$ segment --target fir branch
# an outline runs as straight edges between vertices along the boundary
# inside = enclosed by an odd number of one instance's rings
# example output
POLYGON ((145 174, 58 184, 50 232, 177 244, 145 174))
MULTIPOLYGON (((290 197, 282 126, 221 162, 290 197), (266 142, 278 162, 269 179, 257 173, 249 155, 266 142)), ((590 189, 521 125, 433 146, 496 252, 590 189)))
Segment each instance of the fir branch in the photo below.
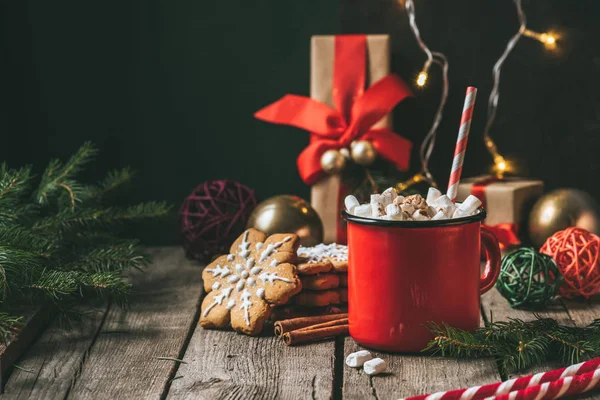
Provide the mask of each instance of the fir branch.
POLYGON ((122 209, 113 208, 99 209, 87 209, 63 210, 52 216, 40 220, 33 225, 32 230, 39 233, 48 233, 53 234, 58 231, 68 231, 76 229, 88 229, 104 227, 124 222, 162 217, 168 214, 170 209, 164 202, 148 202, 122 209))
POLYGON ((582 360, 600 356, 600 319, 594 321, 586 327, 576 327, 565 325, 560 325, 555 319, 539 318, 527 322, 517 319, 506 321, 487 323, 485 327, 472 332, 462 330, 445 325, 429 324, 428 329, 435 335, 425 350, 432 350, 445 356, 454 357, 471 357, 492 356, 501 367, 504 373, 525 369, 551 361, 558 361, 567 365, 578 363, 582 360))
POLYGON ((23 317, 21 316, 13 316, 6 312, 0 312, 0 340, 6 344, 8 340, 12 337, 24 326, 23 317))
POLYGON ((131 180, 135 174, 131 168, 127 167, 120 170, 114 170, 109 172, 106 177, 99 185, 97 189, 97 194, 101 196, 114 191, 121 187, 125 184, 131 181, 131 180))
POLYGON ((29 188, 29 184, 31 177, 31 167, 25 167, 17 170, 9 169, 6 163, 2 163, 0 166, 0 207, 3 208, 13 207, 19 204, 23 197, 25 197, 29 188))
POLYGON ((149 256, 140 251, 135 241, 130 243, 123 245, 117 245, 95 248, 83 252, 75 257, 74 260, 66 264, 63 268, 69 270, 75 270, 87 272, 121 272, 133 268, 140 270, 145 265, 150 261, 149 256))
POLYGON ((74 209, 75 204, 79 199, 77 195, 81 188, 79 184, 73 179, 76 174, 81 171, 83 167, 93 159, 97 152, 96 148, 88 141, 63 165, 60 160, 52 160, 42 176, 40 184, 35 196, 36 199, 39 204, 48 204, 51 197, 56 196, 61 191, 66 191, 74 209))
POLYGON ((81 280, 82 292, 86 289, 92 290, 98 297, 106 299, 109 298, 119 306, 123 307, 127 305, 127 296, 131 290, 131 284, 125 281, 121 275, 113 272, 100 272, 102 273, 85 274, 81 274, 81 280))
POLYGON ((30 231, 18 225, 13 225, 11 226, 0 226, 0 243, 4 246, 10 247, 43 257, 49 257, 55 249, 58 243, 50 239, 32 235, 30 231))

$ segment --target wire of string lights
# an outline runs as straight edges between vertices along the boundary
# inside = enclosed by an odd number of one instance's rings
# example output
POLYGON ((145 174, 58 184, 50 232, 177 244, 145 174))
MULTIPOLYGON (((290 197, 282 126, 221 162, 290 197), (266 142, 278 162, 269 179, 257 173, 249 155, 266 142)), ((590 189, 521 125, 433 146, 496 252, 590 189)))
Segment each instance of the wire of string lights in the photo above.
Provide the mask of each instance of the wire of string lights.
POLYGON ((434 186, 438 186, 429 169, 429 161, 434 148, 438 128, 442 118, 448 94, 449 87, 448 72, 449 65, 446 57, 443 53, 431 51, 421 36, 416 21, 415 7, 413 0, 405 0, 405 6, 409 20, 409 24, 415 38, 419 46, 426 56, 426 60, 422 70, 417 77, 416 84, 421 87, 425 86, 428 78, 429 70, 432 64, 436 64, 440 66, 442 71, 443 87, 439 104, 434 116, 432 124, 421 145, 419 154, 420 156, 421 170, 407 181, 397 184, 396 189, 402 191, 421 181, 425 181, 434 186))
POLYGON ((521 0, 513 0, 516 7, 519 25, 519 29, 511 38, 508 42, 504 51, 493 67, 493 87, 488 100, 487 119, 483 133, 484 142, 486 147, 493 159, 494 165, 494 171, 497 177, 501 179, 505 172, 510 172, 514 169, 509 161, 508 161, 498 152, 497 147, 490 135, 490 131, 496 116, 499 98, 499 90, 501 69, 504 62, 522 36, 533 38, 543 43, 549 48, 553 48, 556 44, 556 36, 551 33, 538 33, 527 29, 527 19, 522 7, 521 0))
MULTIPOLYGON (((442 118, 449 90, 448 70, 449 66, 447 58, 443 53, 431 51, 422 38, 416 21, 416 17, 414 0, 399 0, 400 4, 404 3, 407 13, 410 27, 416 41, 426 57, 424 65, 415 82, 418 87, 424 87, 427 82, 431 65, 436 64, 440 66, 442 70, 443 84, 441 98, 430 129, 426 135, 420 147, 420 153, 421 171, 406 181, 396 185, 396 189, 400 191, 405 190, 418 182, 425 181, 433 186, 437 186, 435 181, 429 169, 429 163, 435 144, 438 128, 442 118)), ((511 37, 504 51, 493 67, 493 87, 488 100, 487 119, 483 134, 484 142, 494 161, 494 171, 498 177, 502 177, 504 173, 512 171, 512 165, 498 152, 497 147, 490 135, 490 131, 495 119, 498 105, 499 95, 500 76, 502 65, 519 40, 523 36, 537 40, 544 44, 549 49, 555 49, 558 37, 552 33, 539 33, 528 29, 526 25, 526 16, 522 8, 521 0, 513 0, 516 7, 519 26, 517 33, 511 37)))

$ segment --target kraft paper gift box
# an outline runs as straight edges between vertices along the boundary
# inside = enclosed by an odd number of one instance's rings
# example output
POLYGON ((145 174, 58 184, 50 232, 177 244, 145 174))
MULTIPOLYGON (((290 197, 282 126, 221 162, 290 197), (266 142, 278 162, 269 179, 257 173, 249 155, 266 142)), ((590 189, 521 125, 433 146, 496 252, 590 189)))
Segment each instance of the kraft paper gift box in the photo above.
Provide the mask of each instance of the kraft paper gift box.
MULTIPOLYGON (((324 231, 324 242, 329 243, 333 242, 346 243, 346 234, 345 221, 339 216, 343 208, 344 197, 349 193, 339 175, 330 175, 322 178, 311 187, 311 204, 322 219, 324 231)), ((333 83, 335 44, 335 35, 327 36, 313 36, 311 40, 310 97, 333 107, 333 83)), ((366 83, 367 87, 389 74, 390 70, 390 47, 388 35, 366 35, 367 41, 367 52, 366 83)), ((387 127, 391 128, 391 119, 388 115, 373 126, 376 128, 387 127)))
MULTIPOLYGON (((516 224, 522 224, 527 218, 526 212, 528 208, 543 192, 543 182, 539 180, 533 180, 517 178, 507 178, 507 179, 491 182, 487 184, 481 185, 479 191, 483 193, 485 198, 483 202, 487 212, 487 217, 484 224, 492 226, 507 223, 516 224)), ((458 188, 457 201, 463 201, 468 195, 473 194, 474 185, 478 182, 484 182, 490 178, 489 176, 478 177, 462 179, 458 188)))

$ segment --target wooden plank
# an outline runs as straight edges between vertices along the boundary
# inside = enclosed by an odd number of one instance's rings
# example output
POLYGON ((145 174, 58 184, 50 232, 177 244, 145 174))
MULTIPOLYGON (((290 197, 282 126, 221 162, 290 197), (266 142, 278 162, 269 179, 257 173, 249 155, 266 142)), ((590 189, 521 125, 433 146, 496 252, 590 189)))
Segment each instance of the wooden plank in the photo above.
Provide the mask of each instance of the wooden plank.
POLYGON ((576 325, 581 327, 590 324, 595 319, 600 318, 600 296, 594 296, 588 300, 580 298, 578 299, 566 299, 562 300, 563 303, 573 321, 576 325))
MULTIPOLYGON (((360 369, 350 368, 343 364, 343 399, 392 399, 454 389, 495 382, 500 379, 493 361, 484 359, 472 360, 462 360, 417 354, 411 355, 383 353, 371 350, 372 354, 385 360, 388 365, 388 374, 370 377, 360 369)), ((346 338, 344 344, 344 359, 351 353, 363 349, 351 338, 346 338)))
POLYGON ((265 332, 262 337, 254 338, 227 331, 217 331, 198 328, 194 333, 184 359, 188 364, 182 364, 177 373, 179 378, 173 381, 168 398, 185 399, 294 399, 328 399, 332 397, 333 390, 334 352, 334 340, 291 347, 286 346, 270 332, 265 332))
POLYGON ((6 385, 3 398, 14 399, 64 399, 71 387, 100 328, 108 307, 105 305, 90 312, 85 319, 73 323, 70 329, 66 329, 64 325, 55 320, 17 363, 23 370, 15 368, 12 373, 6 385))
POLYGON ((19 309, 11 311, 11 315, 22 315, 24 326, 19 329, 6 343, 0 343, 0 393, 4 393, 4 390, 11 368, 17 359, 21 357, 28 349, 31 344, 41 333, 46 327, 50 318, 48 314, 48 310, 44 307, 37 308, 19 309))
POLYGON ((69 393, 69 398, 86 399, 113 398, 160 398, 167 388, 169 381, 177 366, 173 361, 160 360, 156 357, 181 357, 185 349, 189 335, 197 324, 199 303, 202 294, 201 271, 200 267, 186 260, 182 250, 178 248, 164 248, 155 250, 153 264, 143 273, 135 274, 133 280, 137 292, 131 297, 131 307, 127 310, 111 307, 104 324, 82 367, 81 373, 69 393))

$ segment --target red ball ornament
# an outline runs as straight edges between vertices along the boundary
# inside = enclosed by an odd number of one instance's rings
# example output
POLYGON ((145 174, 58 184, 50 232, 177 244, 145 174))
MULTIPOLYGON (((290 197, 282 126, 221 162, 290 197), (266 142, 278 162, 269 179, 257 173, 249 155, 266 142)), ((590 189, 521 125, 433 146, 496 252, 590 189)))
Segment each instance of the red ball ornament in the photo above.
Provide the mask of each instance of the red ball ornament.
POLYGON ((551 256, 557 264, 561 273, 564 277, 564 283, 559 290, 559 294, 564 297, 571 298, 581 295, 587 299, 600 291, 600 272, 599 268, 600 244, 600 237, 581 228, 571 227, 556 233, 547 239, 540 251, 551 256))
POLYGON ((187 256, 204 262, 210 260, 213 255, 226 253, 230 245, 244 230, 250 213, 257 203, 253 190, 242 184, 231 180, 214 180, 205 182, 196 187, 184 201, 179 210, 182 242, 187 256))

